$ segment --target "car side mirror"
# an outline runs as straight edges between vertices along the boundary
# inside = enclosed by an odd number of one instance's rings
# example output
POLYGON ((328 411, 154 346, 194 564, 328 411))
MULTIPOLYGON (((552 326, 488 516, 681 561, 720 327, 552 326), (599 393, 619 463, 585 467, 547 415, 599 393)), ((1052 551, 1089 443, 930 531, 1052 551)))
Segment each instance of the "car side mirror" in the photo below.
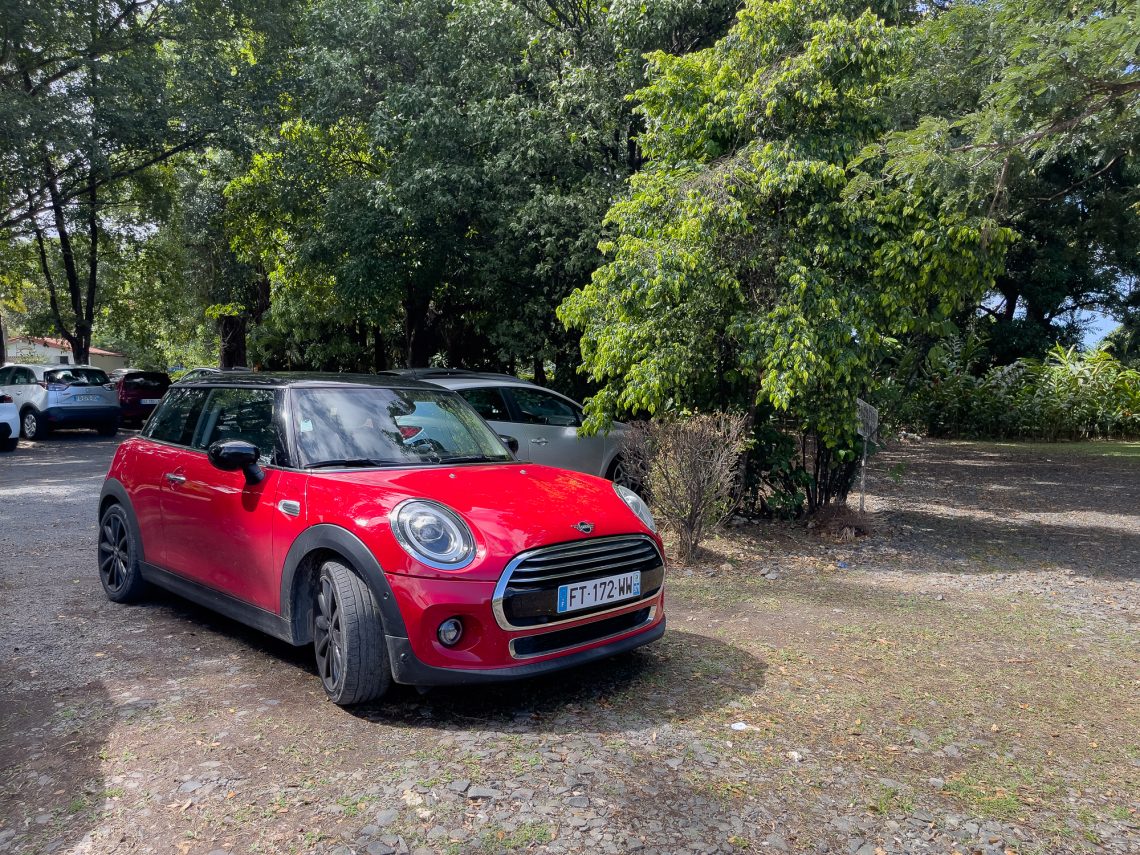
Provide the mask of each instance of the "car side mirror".
POLYGON ((505 435, 499 435, 500 439, 513 454, 517 454, 519 447, 519 443, 516 437, 505 435))
POLYGON ((265 474, 259 465, 260 452, 257 446, 244 440, 220 440, 211 444, 207 450, 208 458, 212 465, 223 471, 244 471, 247 484, 258 484, 264 479, 265 474))

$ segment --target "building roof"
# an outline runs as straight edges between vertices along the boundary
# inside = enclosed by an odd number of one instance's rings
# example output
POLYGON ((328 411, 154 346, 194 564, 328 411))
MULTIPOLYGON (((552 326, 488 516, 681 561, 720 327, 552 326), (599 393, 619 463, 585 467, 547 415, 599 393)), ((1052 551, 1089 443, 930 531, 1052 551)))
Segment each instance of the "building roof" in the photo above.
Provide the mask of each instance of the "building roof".
MULTIPOLYGON (((70 352, 71 347, 65 340, 45 337, 15 336, 8 339, 9 343, 21 342, 31 344, 36 344, 47 347, 53 348, 70 352)), ((88 351, 90 355, 121 357, 124 354, 91 346, 88 351)))

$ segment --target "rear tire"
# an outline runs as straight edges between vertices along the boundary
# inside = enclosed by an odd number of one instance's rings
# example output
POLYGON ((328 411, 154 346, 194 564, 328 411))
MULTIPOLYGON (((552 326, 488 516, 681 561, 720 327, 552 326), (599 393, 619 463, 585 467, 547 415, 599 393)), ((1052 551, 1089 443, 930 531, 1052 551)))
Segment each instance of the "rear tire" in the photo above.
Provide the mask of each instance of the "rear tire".
POLYGON ((18 443, 18 438, 13 437, 0 440, 0 452, 12 452, 16 450, 18 443))
POLYGON ((314 601, 314 649, 318 673, 329 699, 342 706, 365 702, 379 697, 385 693, 392 682, 382 618, 377 600, 366 583, 345 565, 335 561, 327 561, 320 569, 314 601))
POLYGON ((36 410, 29 408, 21 416, 21 435, 25 438, 29 440, 41 439, 47 436, 50 430, 45 418, 36 410))
POLYGON ((100 520, 98 555, 98 567, 101 582, 108 599, 119 604, 136 601, 141 598, 145 591, 146 584, 142 577, 139 561, 138 541, 128 515, 120 504, 112 504, 104 512, 100 520))

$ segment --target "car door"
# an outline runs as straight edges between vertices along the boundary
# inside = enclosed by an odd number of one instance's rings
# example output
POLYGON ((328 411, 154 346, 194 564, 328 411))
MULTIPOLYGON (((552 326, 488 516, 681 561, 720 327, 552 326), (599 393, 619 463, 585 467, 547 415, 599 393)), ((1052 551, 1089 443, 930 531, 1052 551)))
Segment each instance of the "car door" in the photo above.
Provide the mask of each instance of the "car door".
POLYGON ((512 409, 512 426, 507 432, 519 439, 520 449, 527 446, 531 462, 598 475, 604 475, 605 439, 600 435, 579 437, 577 432, 582 422, 581 410, 569 400, 546 390, 524 386, 506 386, 501 389, 512 409))
POLYGON ((26 404, 35 404, 33 392, 40 391, 36 384, 36 379, 32 370, 24 367, 16 366, 12 370, 6 389, 7 394, 12 397, 19 412, 26 404))
POLYGON ((278 427, 280 395, 275 389, 214 388, 210 391, 188 448, 181 450, 171 471, 164 474, 162 506, 166 566, 170 570, 199 583, 275 613, 279 611, 280 594, 274 559, 273 534, 278 515, 276 500, 282 470, 275 465, 284 455, 278 427), (259 447, 265 477, 258 483, 249 484, 243 471, 223 471, 211 465, 206 451, 215 441, 240 438, 259 447))
POLYGON ((167 541, 162 510, 163 497, 170 484, 167 476, 177 472, 183 464, 183 457, 191 443, 197 423, 208 394, 208 389, 176 389, 165 401, 143 432, 130 466, 133 482, 127 486, 134 509, 146 560, 163 568, 170 568, 165 552, 167 541))

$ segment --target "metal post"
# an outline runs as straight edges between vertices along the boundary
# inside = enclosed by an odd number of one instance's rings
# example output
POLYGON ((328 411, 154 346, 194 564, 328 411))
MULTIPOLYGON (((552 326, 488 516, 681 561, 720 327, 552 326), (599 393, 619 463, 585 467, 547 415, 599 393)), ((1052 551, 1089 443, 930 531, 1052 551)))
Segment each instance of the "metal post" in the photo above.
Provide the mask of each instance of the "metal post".
POLYGON ((861 486, 860 505, 859 509, 861 514, 865 512, 865 492, 866 472, 867 450, 868 440, 864 438, 864 443, 861 470, 861 486))

